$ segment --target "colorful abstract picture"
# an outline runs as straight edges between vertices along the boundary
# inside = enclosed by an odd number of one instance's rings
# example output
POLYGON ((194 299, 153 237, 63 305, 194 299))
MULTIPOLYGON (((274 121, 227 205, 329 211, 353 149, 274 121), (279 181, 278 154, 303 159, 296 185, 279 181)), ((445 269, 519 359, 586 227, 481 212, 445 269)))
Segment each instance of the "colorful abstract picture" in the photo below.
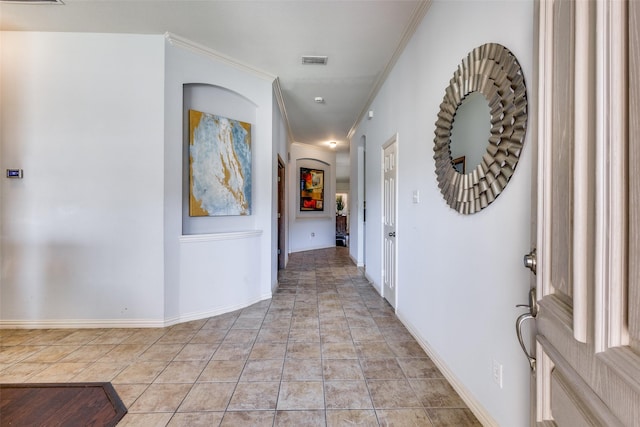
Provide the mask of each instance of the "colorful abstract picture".
POLYGON ((251 124, 189 109, 189 144, 190 182, 189 215, 193 217, 202 216, 218 216, 251 215, 252 178, 251 173, 251 124))
POLYGON ((324 171, 320 170, 304 168, 300 168, 300 211, 323 211, 324 191, 324 171))

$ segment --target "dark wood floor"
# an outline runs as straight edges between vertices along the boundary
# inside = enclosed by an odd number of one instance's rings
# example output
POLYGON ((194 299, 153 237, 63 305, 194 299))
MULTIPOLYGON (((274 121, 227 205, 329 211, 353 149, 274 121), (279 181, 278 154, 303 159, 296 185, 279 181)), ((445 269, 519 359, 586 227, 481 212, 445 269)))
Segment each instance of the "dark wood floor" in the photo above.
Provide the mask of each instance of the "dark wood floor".
POLYGON ((0 384, 0 426, 115 426, 127 410, 110 383, 74 383, 72 384, 0 384))

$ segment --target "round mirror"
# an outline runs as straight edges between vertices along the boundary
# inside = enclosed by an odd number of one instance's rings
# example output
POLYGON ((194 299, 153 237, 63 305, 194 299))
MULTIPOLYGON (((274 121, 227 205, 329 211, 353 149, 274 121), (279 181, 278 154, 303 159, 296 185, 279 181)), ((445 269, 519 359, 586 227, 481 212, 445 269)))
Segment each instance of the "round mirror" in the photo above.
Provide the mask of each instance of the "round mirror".
POLYGON ((486 151, 486 147, 490 134, 491 127, 490 122, 491 117, 488 103, 484 96, 478 92, 472 92, 464 98, 461 104, 457 109, 453 121, 454 123, 450 138, 451 142, 450 147, 454 169, 459 173, 465 174, 468 167, 472 169, 481 163, 482 158, 486 151))
POLYGON ((472 214, 485 208, 499 196, 514 173, 523 146, 527 122, 527 109, 526 88, 521 68, 514 55, 502 45, 490 43, 478 47, 469 53, 459 66, 445 91, 436 123, 434 154, 438 184, 442 194, 449 206, 462 214, 472 214), (462 129, 460 133, 472 136, 459 137, 457 128, 469 119, 464 118, 467 101, 472 105, 482 103, 489 108, 489 117, 483 126, 470 124, 467 130, 462 129), (470 144, 477 144, 485 149, 480 150, 480 160, 466 158, 468 152, 457 148, 458 143, 452 144, 452 140, 457 140, 470 138, 470 144), (489 127, 489 133, 486 141, 480 142, 489 127), (476 93, 485 99, 474 100, 476 93), (464 169, 459 165, 464 160, 464 169))

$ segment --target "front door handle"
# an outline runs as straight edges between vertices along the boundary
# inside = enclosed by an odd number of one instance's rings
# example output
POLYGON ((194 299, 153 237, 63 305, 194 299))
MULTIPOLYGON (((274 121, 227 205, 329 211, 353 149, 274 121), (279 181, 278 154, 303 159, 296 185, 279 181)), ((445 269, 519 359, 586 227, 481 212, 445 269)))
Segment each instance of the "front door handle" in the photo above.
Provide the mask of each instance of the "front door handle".
POLYGON ((522 324, 527 320, 536 318, 530 313, 524 313, 517 318, 516 323, 516 332, 519 343, 528 360, 531 369, 534 373, 536 369, 536 358, 530 354, 525 345, 522 335, 522 324))
POLYGON ((389 232, 388 235, 390 237, 396 237, 396 232, 389 232))
POLYGON ((515 307, 524 307, 529 308, 529 312, 523 314, 518 317, 516 321, 516 334, 520 345, 528 360, 531 370, 535 372, 536 368, 536 358, 530 354, 525 345, 522 333, 522 324, 527 320, 535 319, 538 312, 538 308, 536 294, 536 289, 532 288, 529 293, 529 305, 520 304, 515 307))

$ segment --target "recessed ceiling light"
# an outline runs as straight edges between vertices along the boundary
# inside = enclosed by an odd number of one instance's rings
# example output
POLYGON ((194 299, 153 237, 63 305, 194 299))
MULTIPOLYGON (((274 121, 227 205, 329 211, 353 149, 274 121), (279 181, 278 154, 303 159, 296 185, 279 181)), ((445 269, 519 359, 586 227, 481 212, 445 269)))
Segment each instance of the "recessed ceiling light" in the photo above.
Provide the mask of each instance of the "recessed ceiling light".
POLYGON ((302 56, 302 64, 305 65, 326 65, 328 60, 328 56, 302 56))
POLYGON ((337 144, 337 142, 335 141, 331 141, 329 144, 331 148, 336 148, 337 144))
POLYGON ((322 97, 315 97, 314 100, 317 103, 324 103, 324 98, 322 97))

